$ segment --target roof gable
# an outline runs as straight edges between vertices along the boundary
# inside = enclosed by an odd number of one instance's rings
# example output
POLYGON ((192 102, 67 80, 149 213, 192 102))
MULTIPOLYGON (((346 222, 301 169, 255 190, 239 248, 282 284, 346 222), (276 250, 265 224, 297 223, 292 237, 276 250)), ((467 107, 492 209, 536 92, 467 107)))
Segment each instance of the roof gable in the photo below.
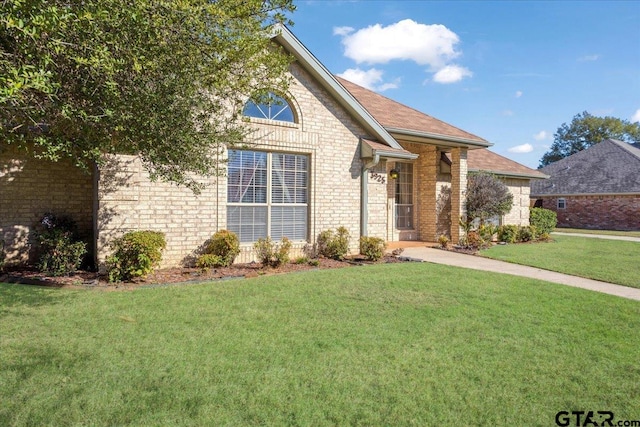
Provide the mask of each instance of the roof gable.
POLYGON ((292 54, 303 67, 308 72, 319 82, 322 87, 334 97, 340 104, 344 108, 356 118, 366 131, 370 133, 369 137, 373 137, 393 148, 402 150, 401 146, 390 134, 336 79, 312 53, 294 36, 292 32, 282 25, 276 25, 275 32, 273 38, 276 41, 292 54))
POLYGON ((625 193, 640 194, 640 150, 630 144, 616 140, 608 139, 579 152, 553 163, 541 169, 543 173, 550 175, 550 179, 543 182, 535 182, 532 186, 532 195, 566 195, 589 194, 620 194, 625 193))

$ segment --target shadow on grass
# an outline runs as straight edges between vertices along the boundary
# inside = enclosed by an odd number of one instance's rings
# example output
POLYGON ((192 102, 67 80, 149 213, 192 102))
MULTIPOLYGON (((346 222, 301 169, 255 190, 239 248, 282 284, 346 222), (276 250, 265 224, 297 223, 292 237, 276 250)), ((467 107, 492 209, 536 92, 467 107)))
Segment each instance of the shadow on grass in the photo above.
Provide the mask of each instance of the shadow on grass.
POLYGON ((59 291, 53 287, 0 282, 0 313, 4 313, 7 308, 26 307, 37 307, 57 304, 67 300, 71 296, 70 292, 59 291))

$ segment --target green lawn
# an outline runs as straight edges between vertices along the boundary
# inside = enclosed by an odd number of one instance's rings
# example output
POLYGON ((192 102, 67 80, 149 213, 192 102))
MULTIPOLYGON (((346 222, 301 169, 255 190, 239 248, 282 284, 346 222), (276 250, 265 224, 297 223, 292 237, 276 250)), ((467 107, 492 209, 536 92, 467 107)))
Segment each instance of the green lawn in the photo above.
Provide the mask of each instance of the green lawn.
POLYGON ((635 237, 640 237, 640 231, 627 231, 605 230, 578 229, 568 228, 556 228, 554 231, 558 232, 569 233, 594 234, 622 236, 635 237))
POLYGON ((426 425, 553 426, 555 414, 560 410, 613 411, 618 419, 640 419, 640 369, 637 358, 640 345, 640 302, 534 280, 422 263, 405 263, 320 271, 205 284, 145 289, 127 292, 69 291, 0 283, 0 426, 59 425, 426 425))
POLYGON ((640 288, 640 242, 631 242, 581 237, 552 235, 554 242, 548 243, 504 245, 498 245, 481 252, 481 255, 491 258, 545 269, 637 288, 640 288))

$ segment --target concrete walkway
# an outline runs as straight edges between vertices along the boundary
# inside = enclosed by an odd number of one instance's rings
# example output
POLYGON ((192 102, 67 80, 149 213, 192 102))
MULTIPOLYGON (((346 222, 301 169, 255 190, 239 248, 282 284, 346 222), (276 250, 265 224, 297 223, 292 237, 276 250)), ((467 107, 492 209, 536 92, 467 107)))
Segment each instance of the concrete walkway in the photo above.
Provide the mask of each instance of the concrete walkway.
POLYGON ((609 294, 640 301, 640 289, 633 288, 564 274, 541 269, 534 267, 524 266, 477 256, 464 254, 424 246, 405 247, 401 256, 438 264, 442 264, 479 270, 508 274, 537 279, 609 294))
POLYGON ((555 232, 550 233, 554 235, 567 236, 573 236, 591 238, 628 241, 640 242, 640 237, 623 236, 611 235, 591 234, 585 233, 575 233, 555 232))

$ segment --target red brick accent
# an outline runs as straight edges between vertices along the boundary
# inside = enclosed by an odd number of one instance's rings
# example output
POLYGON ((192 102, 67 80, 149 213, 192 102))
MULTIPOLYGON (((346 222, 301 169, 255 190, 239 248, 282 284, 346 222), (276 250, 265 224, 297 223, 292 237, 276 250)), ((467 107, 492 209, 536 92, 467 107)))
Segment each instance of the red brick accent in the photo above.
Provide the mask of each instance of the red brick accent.
POLYGON ((640 230, 640 195, 617 195, 615 196, 582 196, 548 197, 542 198, 543 202, 542 207, 556 212, 558 217, 558 226, 562 227, 610 230, 640 230), (566 204, 566 209, 557 209, 557 198, 565 198, 566 204))

